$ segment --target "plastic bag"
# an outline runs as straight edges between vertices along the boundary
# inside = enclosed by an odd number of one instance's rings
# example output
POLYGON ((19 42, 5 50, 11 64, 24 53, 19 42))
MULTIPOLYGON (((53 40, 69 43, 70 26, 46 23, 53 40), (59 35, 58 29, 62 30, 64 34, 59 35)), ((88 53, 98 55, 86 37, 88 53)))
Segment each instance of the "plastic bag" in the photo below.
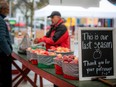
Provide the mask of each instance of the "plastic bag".
POLYGON ((28 34, 26 33, 24 36, 24 37, 19 45, 18 53, 22 54, 26 54, 26 49, 31 46, 31 39, 30 39, 28 34))

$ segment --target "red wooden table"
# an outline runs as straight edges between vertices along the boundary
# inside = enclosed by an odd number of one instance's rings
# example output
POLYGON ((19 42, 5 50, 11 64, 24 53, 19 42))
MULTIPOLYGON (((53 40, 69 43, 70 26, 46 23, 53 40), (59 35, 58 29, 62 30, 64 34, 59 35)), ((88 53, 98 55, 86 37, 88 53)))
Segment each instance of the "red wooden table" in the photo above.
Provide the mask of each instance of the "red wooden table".
POLYGON ((24 78, 28 79, 26 80, 30 82, 33 87, 37 87, 36 84, 36 77, 38 76, 35 76, 35 80, 33 81, 27 76, 28 74, 31 70, 36 73, 35 75, 39 74, 38 75, 40 76, 40 87, 43 87, 43 83, 42 78, 44 78, 56 85, 60 87, 76 87, 74 85, 67 82, 59 78, 58 78, 55 76, 47 72, 43 69, 39 68, 35 65, 31 64, 27 59, 25 55, 18 54, 17 51, 14 51, 12 54, 13 58, 21 62, 24 67, 25 65, 25 68, 24 69, 20 69, 19 66, 14 62, 16 61, 13 61, 13 65, 21 72, 13 79, 13 83, 19 76, 22 76, 20 80, 18 80, 18 81, 15 85, 14 87, 17 87, 21 82, 24 78))
MULTIPOLYGON (((26 78, 26 80, 30 82, 31 83, 33 87, 37 87, 36 83, 37 75, 41 76, 40 77, 40 87, 43 87, 43 83, 42 78, 44 78, 51 82, 59 87, 111 87, 101 82, 95 81, 83 81, 73 80, 69 80, 62 77, 64 76, 55 74, 55 70, 54 69, 44 68, 46 69, 38 68, 37 65, 34 65, 29 62, 26 56, 27 55, 22 55, 17 53, 17 50, 14 49, 14 53, 13 51, 12 55, 14 58, 15 59, 21 62, 23 66, 26 66, 22 69, 20 69, 18 65, 13 61, 13 65, 15 65, 15 67, 21 72, 16 76, 18 77, 13 80, 13 81, 18 78, 20 76, 22 76, 15 85, 14 87, 17 87, 20 83, 22 80, 26 78), (27 76, 30 71, 36 72, 35 73, 35 78, 33 82, 28 76, 27 76)), ((111 81, 112 83, 116 83, 116 79, 112 79, 114 80, 108 80, 111 81)))

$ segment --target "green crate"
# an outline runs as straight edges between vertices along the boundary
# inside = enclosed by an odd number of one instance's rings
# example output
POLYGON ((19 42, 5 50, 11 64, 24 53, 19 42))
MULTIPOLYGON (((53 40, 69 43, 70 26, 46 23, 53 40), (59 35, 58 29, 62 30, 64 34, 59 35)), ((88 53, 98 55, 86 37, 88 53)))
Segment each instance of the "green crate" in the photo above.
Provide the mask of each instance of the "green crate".
POLYGON ((41 63, 38 63, 38 67, 41 68, 54 68, 54 64, 50 65, 46 65, 41 63))

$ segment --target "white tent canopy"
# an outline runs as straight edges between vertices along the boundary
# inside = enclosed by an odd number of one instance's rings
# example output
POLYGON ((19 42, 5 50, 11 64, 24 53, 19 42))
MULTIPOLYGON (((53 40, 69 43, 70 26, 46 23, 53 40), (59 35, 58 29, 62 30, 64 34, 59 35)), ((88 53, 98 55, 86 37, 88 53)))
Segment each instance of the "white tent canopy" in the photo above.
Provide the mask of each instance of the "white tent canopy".
POLYGON ((35 17, 34 15, 35 19, 37 17, 45 17, 51 14, 52 11, 59 11, 63 17, 66 17, 75 16, 75 12, 76 10, 79 14, 80 13, 85 10, 85 9, 81 7, 71 6, 59 6, 49 5, 39 10, 36 10, 35 13, 35 17))
MULTIPOLYGON (((100 1, 100 5, 99 9, 98 7, 91 7, 86 9, 82 7, 76 6, 59 6, 49 5, 39 10, 36 10, 34 14, 34 19, 38 19, 39 18, 44 17, 44 24, 46 27, 47 23, 47 16, 49 16, 52 12, 53 11, 59 11, 61 13, 62 17, 73 17, 80 18, 84 17, 93 18, 112 18, 116 19, 116 6, 114 6, 106 0, 102 0, 100 1), (103 8, 104 7, 106 8, 103 8)), ((45 32, 46 34, 46 30, 45 28, 45 32)))
POLYGON ((99 1, 101 0, 49 0, 49 4, 51 5, 55 5, 68 6, 81 6, 86 8, 91 7, 99 7, 99 1))
POLYGON ((36 10, 35 13, 34 17, 35 19, 41 17, 46 17, 50 15, 52 11, 59 11, 61 13, 62 17, 91 17, 106 18, 116 18, 116 10, 110 9, 112 10, 108 10, 103 8, 90 8, 86 9, 81 7, 73 6, 57 6, 49 5, 39 10, 36 10))

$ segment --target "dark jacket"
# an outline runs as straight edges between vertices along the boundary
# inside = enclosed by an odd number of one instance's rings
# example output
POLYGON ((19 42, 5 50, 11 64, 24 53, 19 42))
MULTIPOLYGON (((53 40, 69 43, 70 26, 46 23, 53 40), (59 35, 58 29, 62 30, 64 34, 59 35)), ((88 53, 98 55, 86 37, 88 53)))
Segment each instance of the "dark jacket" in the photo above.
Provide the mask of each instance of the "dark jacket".
POLYGON ((61 20, 55 25, 51 26, 51 29, 47 32, 46 36, 45 36, 39 41, 41 42, 45 42, 46 44, 47 49, 49 49, 51 45, 52 46, 59 47, 57 46, 65 47, 69 48, 69 44, 70 46, 69 42, 70 44, 68 30, 67 29, 65 25, 64 25, 62 20, 61 20))
POLYGON ((12 49, 11 42, 8 29, 7 30, 7 26, 4 20, 4 18, 5 16, 0 14, 0 53, 5 53, 6 55, 10 55, 12 53, 12 49))

